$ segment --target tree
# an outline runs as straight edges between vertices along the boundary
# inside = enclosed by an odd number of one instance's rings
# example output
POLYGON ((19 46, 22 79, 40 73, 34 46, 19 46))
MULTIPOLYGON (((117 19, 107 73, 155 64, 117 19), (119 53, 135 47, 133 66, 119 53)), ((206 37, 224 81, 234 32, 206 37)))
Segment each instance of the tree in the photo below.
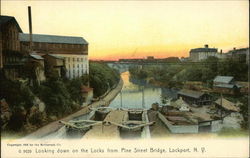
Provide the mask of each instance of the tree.
POLYGON ((245 96, 240 100, 241 102, 240 106, 239 104, 240 110, 240 112, 243 116, 243 120, 242 125, 241 123, 243 129, 249 129, 249 121, 248 123, 249 119, 248 121, 249 116, 248 111, 249 113, 248 108, 248 97, 250 96, 245 96))
POLYGON ((94 96, 100 96, 104 94, 108 89, 118 83, 118 82, 120 78, 119 74, 116 70, 112 69, 105 64, 95 62, 91 62, 90 65, 90 74, 89 72, 90 85, 93 89, 94 87, 94 96))

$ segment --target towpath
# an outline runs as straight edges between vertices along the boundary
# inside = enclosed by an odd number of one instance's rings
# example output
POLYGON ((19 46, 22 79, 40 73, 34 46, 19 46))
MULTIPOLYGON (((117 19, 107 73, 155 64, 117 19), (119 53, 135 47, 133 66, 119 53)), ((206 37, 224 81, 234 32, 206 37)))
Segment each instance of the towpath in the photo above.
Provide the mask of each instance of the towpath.
POLYGON ((40 138, 56 131, 62 127, 63 125, 58 122, 61 121, 68 121, 80 116, 86 114, 90 112, 89 107, 97 107, 101 105, 103 105, 108 106, 110 103, 117 95, 121 90, 123 86, 123 81, 121 78, 120 80, 116 87, 110 91, 107 95, 98 101, 94 102, 91 104, 82 108, 78 111, 65 117, 61 119, 50 123, 40 128, 34 132, 30 134, 23 138, 40 138))

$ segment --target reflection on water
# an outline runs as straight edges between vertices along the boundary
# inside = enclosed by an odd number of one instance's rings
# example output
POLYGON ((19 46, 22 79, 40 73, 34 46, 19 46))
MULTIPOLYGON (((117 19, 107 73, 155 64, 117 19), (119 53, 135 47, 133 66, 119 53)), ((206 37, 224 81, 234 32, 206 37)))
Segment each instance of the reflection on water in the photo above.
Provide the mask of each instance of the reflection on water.
POLYGON ((114 107, 117 108, 122 106, 124 108, 143 108, 143 99, 141 98, 144 98, 144 107, 147 109, 151 108, 152 103, 159 102, 157 103, 161 103, 161 95, 163 95, 169 93, 170 91, 165 89, 149 86, 150 85, 136 84, 132 83, 129 79, 129 72, 125 72, 121 74, 122 80, 123 78, 124 84, 121 93, 117 95, 115 99, 111 102, 110 107, 114 107))
MULTIPOLYGON (((144 107, 147 109, 151 108, 151 104, 156 102, 161 103, 161 95, 172 97, 176 96, 176 92, 168 89, 159 88, 150 86, 145 84, 145 83, 137 81, 136 84, 132 83, 129 79, 129 72, 125 72, 121 74, 121 76, 124 82, 123 88, 121 93, 117 95, 115 99, 111 102, 110 107, 118 108, 121 107, 121 102, 123 108, 143 108, 142 106, 143 102, 142 99, 144 95, 144 107)), ((59 138, 64 139, 73 138, 69 136, 68 137, 65 126, 56 131, 44 137, 46 139, 59 138)), ((89 113, 73 119, 74 120, 83 120, 90 119, 90 117, 94 114, 90 113, 89 113)), ((129 133, 124 132, 125 137, 130 137, 129 133)), ((134 134, 131 136, 138 136, 138 134, 134 134)), ((79 133, 77 136, 80 138, 79 133)), ((140 133, 142 131, 139 131, 139 135, 140 133)))

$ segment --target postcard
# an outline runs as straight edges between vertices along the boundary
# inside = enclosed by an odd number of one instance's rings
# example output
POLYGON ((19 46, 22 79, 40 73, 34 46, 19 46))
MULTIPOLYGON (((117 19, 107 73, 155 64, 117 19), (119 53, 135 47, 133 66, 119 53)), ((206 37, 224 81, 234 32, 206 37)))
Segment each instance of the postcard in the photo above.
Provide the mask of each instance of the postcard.
POLYGON ((249 23, 249 2, 245 0, 210 0, 206 1, 198 0, 182 0, 178 1, 166 0, 155 1, 151 0, 98 0, 94 1, 86 0, 69 1, 65 0, 2 0, 1 5, 0 27, 1 31, 0 59, 1 87, 0 97, 1 111, 1 158, 80 157, 179 157, 192 158, 196 157, 237 158, 249 157, 249 23))

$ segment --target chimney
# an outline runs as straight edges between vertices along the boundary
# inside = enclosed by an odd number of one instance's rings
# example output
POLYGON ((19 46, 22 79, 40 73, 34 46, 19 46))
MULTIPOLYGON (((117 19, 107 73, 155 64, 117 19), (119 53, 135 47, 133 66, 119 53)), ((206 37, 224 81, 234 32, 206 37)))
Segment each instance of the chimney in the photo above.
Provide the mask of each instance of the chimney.
POLYGON ((220 53, 222 53, 222 49, 221 48, 220 53))
POLYGON ((234 47, 233 50, 236 50, 236 47, 234 47))
POLYGON ((208 48, 208 44, 205 44, 204 47, 207 48, 208 48))
POLYGON ((30 54, 33 50, 33 46, 32 33, 32 23, 31 10, 31 6, 28 6, 28 14, 29 24, 29 28, 30 42, 30 54))

